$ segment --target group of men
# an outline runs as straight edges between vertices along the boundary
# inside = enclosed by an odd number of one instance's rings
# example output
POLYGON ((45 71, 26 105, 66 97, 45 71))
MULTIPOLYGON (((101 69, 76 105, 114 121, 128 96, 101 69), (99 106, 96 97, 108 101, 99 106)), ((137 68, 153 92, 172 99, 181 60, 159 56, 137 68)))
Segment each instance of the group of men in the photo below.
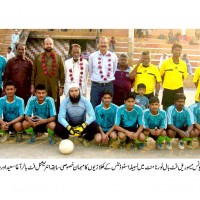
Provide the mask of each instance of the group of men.
MULTIPOLYGON (((172 46, 172 57, 163 62, 160 69, 150 63, 150 54, 148 51, 142 52, 141 58, 133 68, 128 65, 128 56, 125 54, 121 54, 118 61, 116 54, 109 51, 109 42, 107 38, 103 36, 99 38, 98 50, 91 54, 88 61, 81 57, 81 47, 77 44, 72 45, 71 53, 72 57, 63 63, 61 56, 53 51, 54 45, 52 38, 46 38, 44 41, 44 51, 37 55, 33 62, 25 56, 26 45, 19 43, 16 46, 16 56, 8 61, 2 70, 5 70, 4 78, 3 91, 4 96, 0 99, 0 111, 3 117, 0 122, 2 135, 1 141, 6 141, 8 137, 8 131, 15 129, 17 135, 16 140, 21 142, 23 131, 31 135, 29 143, 34 143, 37 133, 42 132, 48 132, 49 136, 49 143, 54 145, 53 133, 64 139, 72 135, 79 137, 83 136, 85 146, 93 139, 99 144, 104 143, 108 143, 109 139, 113 141, 119 140, 122 145, 128 142, 141 149, 144 147, 147 136, 150 135, 156 139, 156 146, 159 150, 163 148, 163 141, 166 141, 166 147, 171 150, 171 145, 170 140, 176 135, 180 135, 179 147, 183 149, 183 140, 191 142, 191 138, 199 135, 199 127, 193 128, 194 121, 192 112, 184 108, 185 98, 183 91, 183 79, 187 77, 187 68, 185 62, 180 59, 182 47, 179 43, 172 46), (159 109, 159 100, 158 98, 161 82, 163 82, 163 97, 162 102, 164 111, 159 109), (87 92, 87 82, 89 72, 91 79, 91 84, 90 101, 86 98, 87 92), (60 106, 60 97, 64 93, 65 97, 60 106), (179 115, 179 113, 184 113, 185 121, 179 115), (133 83, 135 92, 131 92, 133 83), (167 120, 166 115, 164 110, 167 110, 167 120), (177 121, 182 124, 177 126, 177 121), (176 116, 172 118, 172 113, 176 116), (181 108, 178 107, 179 103, 181 108)), ((198 87, 198 77, 195 79, 198 87)))

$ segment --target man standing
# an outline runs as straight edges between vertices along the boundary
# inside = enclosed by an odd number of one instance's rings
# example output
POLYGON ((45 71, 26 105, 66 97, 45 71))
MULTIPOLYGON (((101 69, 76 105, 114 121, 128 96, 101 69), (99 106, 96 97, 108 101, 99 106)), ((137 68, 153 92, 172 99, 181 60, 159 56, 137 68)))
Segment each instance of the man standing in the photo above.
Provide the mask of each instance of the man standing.
POLYGON ((0 55, 0 97, 2 94, 2 77, 5 71, 6 64, 6 60, 5 57, 4 57, 0 55))
POLYGON ((109 42, 106 36, 101 36, 99 40, 98 47, 99 51, 97 51, 91 54, 89 58, 89 62, 88 66, 89 68, 89 72, 91 76, 92 85, 91 87, 90 100, 94 109, 101 101, 102 92, 106 90, 110 90, 113 94, 113 80, 115 79, 114 75, 117 68, 117 58, 116 54, 112 53, 113 52, 108 51, 109 46, 109 42))
POLYGON ((173 43, 171 53, 172 51, 172 57, 164 61, 161 66, 160 71, 160 75, 162 79, 163 83, 163 96, 162 101, 163 109, 166 110, 167 108, 168 107, 174 104, 174 97, 176 93, 183 93, 183 79, 186 78, 187 78, 187 67, 185 62, 180 59, 181 54, 182 50, 182 46, 179 44, 174 44, 173 43))
POLYGON ((6 54, 7 61, 12 58, 16 56, 15 55, 12 51, 12 49, 13 48, 9 47, 7 49, 7 56, 6 54))
POLYGON ((142 54, 141 58, 136 65, 133 70, 130 74, 130 78, 133 79, 135 79, 134 88, 134 93, 137 94, 138 94, 137 88, 138 84, 140 84, 142 83, 146 85, 146 91, 144 95, 149 99, 150 98, 154 96, 154 89, 155 91, 155 96, 158 96, 159 94, 161 78, 157 66, 151 64, 150 61, 150 55, 149 51, 143 51, 142 54))
POLYGON ((20 43, 19 42, 16 46, 16 57, 9 59, 6 65, 5 75, 4 78, 4 82, 6 82, 9 80, 11 80, 15 82, 15 85, 17 89, 16 94, 18 96, 24 99, 25 105, 31 95, 31 76, 33 64, 32 61, 25 56, 26 47, 24 44, 20 43))
POLYGON ((89 145, 89 141, 93 140, 95 134, 99 132, 98 123, 94 120, 96 119, 94 111, 90 102, 84 97, 80 94, 80 89, 78 84, 74 83, 72 83, 69 87, 69 96, 64 99, 61 104, 58 116, 58 122, 55 128, 55 134, 56 134, 63 139, 67 139, 70 135, 79 136, 83 136, 84 139, 83 142, 84 145, 87 146, 89 145), (86 119, 86 115, 88 116, 86 119))
POLYGON ((16 45, 19 41, 19 34, 17 29, 16 28, 14 32, 16 32, 12 34, 11 39, 11 45, 12 51, 15 51, 16 47, 16 45))
POLYGON ((49 96, 53 98, 56 103, 57 109, 57 111, 60 103, 60 96, 62 96, 64 87, 64 78, 65 80, 64 73, 64 66, 63 61, 61 56, 57 54, 53 51, 54 45, 53 39, 47 37, 44 41, 44 49, 45 51, 41 53, 36 56, 34 61, 33 66, 31 81, 32 93, 34 92, 34 86, 38 85, 39 84, 44 84, 46 88, 47 94, 49 96))
POLYGON ((65 96, 67 96, 69 91, 69 85, 73 82, 77 83, 79 85, 81 94, 82 95, 86 97, 87 91, 87 84, 88 68, 88 64, 87 60, 82 58, 81 55, 81 49, 80 45, 76 44, 74 44, 73 43, 71 52, 72 56, 73 57, 65 61, 64 71, 65 73, 65 79, 64 92, 65 96))
POLYGON ((124 104, 124 98, 126 94, 127 93, 131 92, 132 85, 133 81, 130 79, 129 74, 131 72, 132 68, 128 66, 128 55, 124 54, 121 54, 119 58, 119 63, 117 69, 115 73, 115 79, 113 82, 114 91, 113 100, 112 102, 117 105, 120 106, 123 104, 124 104))

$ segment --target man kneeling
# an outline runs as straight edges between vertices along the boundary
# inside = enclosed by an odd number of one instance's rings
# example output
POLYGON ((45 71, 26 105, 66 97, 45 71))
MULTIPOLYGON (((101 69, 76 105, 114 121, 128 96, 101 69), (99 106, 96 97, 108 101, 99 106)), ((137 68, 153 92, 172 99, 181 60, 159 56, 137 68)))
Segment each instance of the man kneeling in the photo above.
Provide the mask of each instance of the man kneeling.
POLYGON ((69 135, 73 135, 78 137, 81 136, 84 138, 83 143, 84 146, 88 146, 90 141, 94 139, 94 135, 99 132, 98 123, 94 120, 96 119, 93 107, 92 106, 88 99, 87 100, 84 96, 80 95, 80 90, 79 85, 75 83, 71 83, 69 86, 69 96, 68 96, 62 101, 59 112, 58 117, 58 122, 60 122, 56 124, 55 130, 55 134, 57 135, 63 139, 65 139, 69 138, 69 135), (87 113, 88 117, 86 119, 86 115, 87 113))
POLYGON ((28 101, 27 105, 25 109, 25 120, 23 123, 23 127, 26 132, 30 134, 31 134, 31 139, 29 140, 29 144, 33 143, 34 142, 36 137, 36 133, 42 132, 48 132, 49 136, 49 143, 52 144, 56 144, 53 140, 54 129, 56 124, 55 123, 56 114, 55 103, 53 98, 47 96, 45 85, 41 84, 38 84, 35 89, 36 90, 35 95, 37 96, 30 97, 28 101))
POLYGON ((167 114, 168 124, 166 142, 166 147, 169 151, 170 150, 172 149, 171 140, 176 137, 179 139, 178 146, 179 149, 184 149, 184 141, 190 142, 191 144, 192 138, 193 137, 195 137, 195 134, 193 130, 194 118, 192 113, 188 109, 184 107, 186 98, 184 94, 182 93, 177 93, 174 97, 174 105, 172 105, 166 110, 167 114))

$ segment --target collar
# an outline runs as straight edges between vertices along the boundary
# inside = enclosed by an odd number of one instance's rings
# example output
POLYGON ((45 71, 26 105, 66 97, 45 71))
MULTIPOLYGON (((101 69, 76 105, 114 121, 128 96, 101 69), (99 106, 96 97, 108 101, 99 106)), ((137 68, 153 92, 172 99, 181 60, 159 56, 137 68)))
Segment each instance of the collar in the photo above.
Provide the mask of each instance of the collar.
POLYGON ((24 57, 21 57, 15 56, 14 59, 17 60, 26 60, 26 59, 25 55, 24 57))

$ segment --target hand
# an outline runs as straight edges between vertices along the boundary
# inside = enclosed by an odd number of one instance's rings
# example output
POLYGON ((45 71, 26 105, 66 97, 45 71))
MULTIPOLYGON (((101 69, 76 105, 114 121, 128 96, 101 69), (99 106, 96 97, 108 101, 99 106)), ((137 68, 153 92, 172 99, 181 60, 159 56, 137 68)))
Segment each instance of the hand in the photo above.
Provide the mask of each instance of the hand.
POLYGON ((9 128, 9 126, 7 122, 6 122, 2 124, 1 127, 2 130, 8 130, 9 128))
POLYGON ((59 90, 59 96, 62 96, 63 94, 63 90, 65 89, 60 87, 59 90))
POLYGON ((179 135, 183 138, 188 137, 188 134, 185 132, 181 130, 179 133, 179 135))
POLYGON ((68 124, 67 129, 70 133, 72 135, 76 134, 75 133, 74 127, 73 127, 69 125, 68 124))
POLYGON ((30 91, 33 96, 35 93, 34 94, 35 90, 34 85, 31 85, 31 87, 30 91))
POLYGON ((74 126, 74 131, 77 133, 82 133, 86 127, 86 125, 87 124, 83 123, 82 124, 75 127, 74 126))
POLYGON ((129 137, 132 141, 133 140, 137 139, 137 137, 136 133, 132 132, 129 133, 131 133, 129 137))
POLYGON ((103 134, 102 137, 102 143, 105 144, 108 142, 108 136, 105 134, 103 134))

